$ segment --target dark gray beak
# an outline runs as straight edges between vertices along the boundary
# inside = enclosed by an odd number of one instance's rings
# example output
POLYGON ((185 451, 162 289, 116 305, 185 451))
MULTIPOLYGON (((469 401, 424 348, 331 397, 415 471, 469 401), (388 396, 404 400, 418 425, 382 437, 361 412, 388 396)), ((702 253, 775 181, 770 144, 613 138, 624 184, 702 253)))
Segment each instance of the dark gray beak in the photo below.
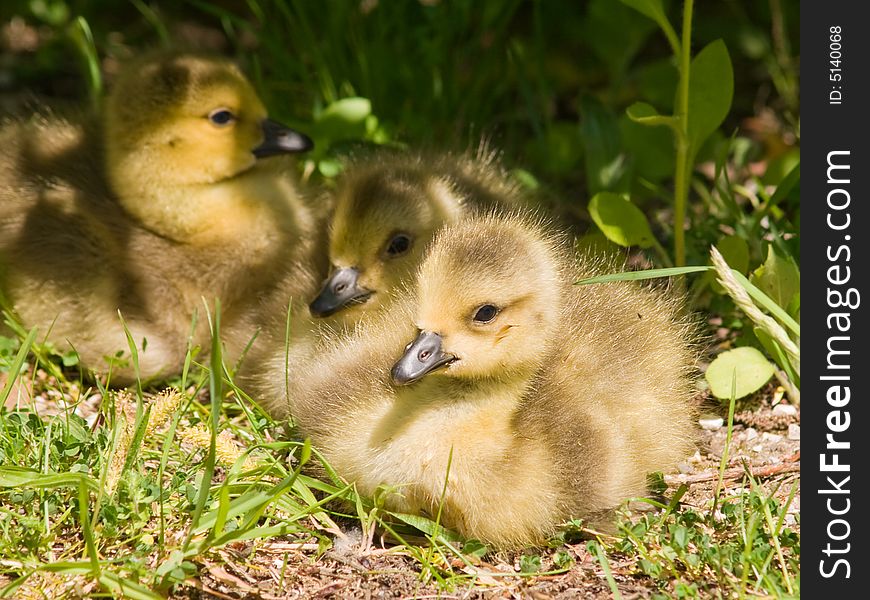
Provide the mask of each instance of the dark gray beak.
POLYGON ((321 290, 316 298, 310 303, 309 308, 312 315, 316 317, 327 317, 339 311, 350 304, 365 302, 373 292, 360 287, 358 281, 360 273, 358 269, 351 267, 337 269, 325 282, 321 290))
POLYGON ((418 336, 406 349, 402 357, 396 362, 391 371, 392 381, 398 385, 406 385, 417 381, 427 374, 456 360, 455 356, 442 352, 442 338, 437 333, 422 331, 418 336))
POLYGON ((296 153, 311 150, 314 145, 312 140, 307 136, 271 119, 264 119, 261 124, 264 137, 263 142, 252 151, 257 158, 262 158, 285 153, 296 153))

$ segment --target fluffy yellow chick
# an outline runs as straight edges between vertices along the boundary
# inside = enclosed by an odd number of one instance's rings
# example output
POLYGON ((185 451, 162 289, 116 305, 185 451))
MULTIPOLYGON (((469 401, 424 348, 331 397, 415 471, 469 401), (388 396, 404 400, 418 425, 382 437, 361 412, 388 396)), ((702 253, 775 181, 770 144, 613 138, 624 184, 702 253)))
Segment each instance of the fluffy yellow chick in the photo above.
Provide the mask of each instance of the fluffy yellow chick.
POLYGON ((310 306, 313 316, 326 317, 335 314, 335 320, 352 325, 363 317, 389 305, 391 297, 409 283, 422 258, 425 247, 440 227, 464 217, 480 207, 517 205, 520 191, 504 174, 493 153, 483 148, 476 157, 447 155, 384 155, 350 166, 343 176, 335 196, 335 207, 329 231, 329 255, 331 274, 310 306))
POLYGON ((532 218, 484 215, 446 226, 436 237, 418 273, 416 298, 396 304, 380 318, 360 325, 350 337, 325 349, 301 377, 291 405, 294 416, 335 470, 367 496, 386 485, 386 508, 433 517, 440 513, 443 524, 502 549, 541 543, 569 518, 600 518, 623 500, 645 494, 647 473, 671 468, 692 449, 693 422, 690 398, 693 352, 689 340, 691 328, 678 319, 679 302, 661 293, 630 283, 578 286, 573 282, 606 268, 602 261, 574 257, 566 241, 532 218))
MULTIPOLYGON (((42 335, 62 349, 75 348, 84 366, 101 374, 108 369, 105 357, 128 352, 128 343, 117 314, 122 314, 137 346, 139 370, 143 378, 173 374, 182 366, 194 310, 201 314, 193 343, 209 346, 203 303, 221 299, 230 354, 237 354, 252 331, 248 331, 261 304, 274 294, 311 294, 317 277, 308 258, 317 239, 315 213, 297 189, 290 164, 270 155, 300 152, 312 147, 307 137, 268 119, 264 106, 237 66, 219 57, 159 53, 128 65, 117 79, 100 119, 66 119, 48 112, 23 120, 6 121, 0 130, 0 141, 5 149, 0 162, 0 280, 8 302, 25 327, 38 326, 42 335)), ((114 368, 114 383, 130 382, 134 369, 131 364, 114 368)))

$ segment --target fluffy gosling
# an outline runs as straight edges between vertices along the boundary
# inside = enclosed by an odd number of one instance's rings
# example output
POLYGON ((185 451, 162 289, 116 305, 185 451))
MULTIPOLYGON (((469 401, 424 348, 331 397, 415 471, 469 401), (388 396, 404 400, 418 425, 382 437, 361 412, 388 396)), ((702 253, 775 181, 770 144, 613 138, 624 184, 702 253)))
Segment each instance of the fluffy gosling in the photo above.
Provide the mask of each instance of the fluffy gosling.
POLYGON ((351 337, 326 348, 300 378, 291 408, 295 418, 336 471, 368 496, 387 485, 386 505, 390 510, 434 516, 440 513, 443 524, 501 549, 543 543, 568 518, 600 518, 624 499, 645 494, 647 473, 670 469, 691 451, 693 433, 689 374, 693 359, 688 327, 678 319, 678 301, 633 283, 577 286, 573 282, 607 268, 602 262, 575 257, 564 241, 534 220, 523 217, 475 216, 449 226, 438 233, 418 273, 416 298, 397 304, 379 319, 360 325, 351 337))
POLYGON ((336 321, 350 325, 356 324, 363 316, 388 306, 393 295, 411 282, 428 243, 439 228, 466 216, 476 208, 515 205, 519 202, 519 189, 505 176, 492 153, 483 148, 476 157, 443 155, 385 155, 350 166, 343 177, 335 196, 335 207, 329 230, 329 255, 331 274, 309 307, 315 317, 335 316, 336 321))
MULTIPOLYGON (((75 348, 84 367, 103 374, 108 368, 106 359, 129 347, 118 317, 120 310, 137 346, 139 373, 143 378, 171 375, 182 367, 194 310, 201 312, 193 343, 208 348, 208 333, 202 300, 221 299, 230 354, 239 353, 258 307, 275 291, 307 295, 318 277, 301 264, 316 240, 316 218, 295 184, 290 165, 278 158, 260 161, 267 156, 304 151, 312 146, 307 137, 268 119, 263 104, 237 67, 224 59, 190 54, 160 54, 129 64, 118 77, 100 118, 67 119, 46 111, 27 120, 6 121, 0 129, 0 140, 5 149, 0 166, 0 284, 11 307, 27 328, 38 326, 42 335, 62 349, 75 348)), ((132 366, 114 368, 112 382, 125 383, 133 378, 132 366)))

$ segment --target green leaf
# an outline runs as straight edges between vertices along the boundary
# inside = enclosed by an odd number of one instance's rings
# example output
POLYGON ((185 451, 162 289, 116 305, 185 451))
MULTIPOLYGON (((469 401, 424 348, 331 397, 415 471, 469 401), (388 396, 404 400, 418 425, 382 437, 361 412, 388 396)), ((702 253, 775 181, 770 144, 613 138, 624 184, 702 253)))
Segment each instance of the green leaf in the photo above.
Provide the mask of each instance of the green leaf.
POLYGON ((343 171, 343 166, 341 162, 333 158, 325 158, 317 162, 318 172, 328 179, 332 179, 338 176, 343 171))
MULTIPOLYGON (((748 244, 745 239, 739 236, 733 235, 723 237, 716 246, 728 265, 732 268, 742 273, 747 273, 749 266, 749 249, 748 244)), ((716 280, 715 273, 711 272, 706 276, 708 277, 713 291, 719 294, 724 294, 725 290, 716 280)))
POLYGON ((632 74, 637 78, 638 96, 665 114, 673 114, 674 110, 675 92, 678 86, 679 72, 672 57, 669 57, 642 63, 632 74))
POLYGON ((592 219, 608 239, 624 247, 633 246, 647 248, 653 245, 655 240, 646 218, 644 214, 626 198, 617 194, 609 192, 600 192, 593 197, 588 207, 592 219))
POLYGON ((751 347, 743 347, 723 352, 709 365, 705 377, 714 396, 720 399, 730 399, 732 392, 732 378, 736 378, 735 398, 742 398, 760 389, 770 378, 774 372, 774 365, 765 358, 761 352, 751 347))
POLYGON ((764 308, 797 336, 800 337, 800 325, 784 310, 780 306, 742 274, 732 270, 732 272, 737 280, 755 302, 759 304, 764 308))
POLYGON ((692 61, 689 90, 687 133, 690 145, 690 155, 694 155, 705 141, 722 123, 730 110, 733 96, 733 70, 727 48, 722 40, 716 40, 705 47, 692 61))
POLYGON ((734 269, 742 273, 747 273, 749 266, 749 248, 745 238, 735 235, 723 237, 716 246, 729 266, 734 269))
POLYGON ((788 309, 795 295, 800 292, 800 270, 791 257, 783 257, 775 250, 774 246, 770 245, 765 263, 753 272, 749 280, 766 294, 782 308, 788 309))
POLYGON ((489 551, 489 547, 479 540, 472 538, 464 542, 462 546, 462 553, 467 556, 473 556, 479 558, 483 558, 489 551))
POLYGON ((520 559, 520 571, 527 574, 540 572, 542 569, 542 564, 541 557, 536 554, 525 554, 520 559))
POLYGON ((662 115, 650 104, 643 102, 635 102, 626 109, 627 116, 633 121, 641 124, 653 126, 662 125, 670 127, 674 129, 678 128, 678 121, 675 117, 662 115))
POLYGON ((631 7, 657 22, 661 20, 667 20, 666 16, 664 12, 663 4, 661 0, 619 0, 624 4, 631 7))
POLYGON ((635 176, 642 177, 653 182, 661 182, 673 176, 675 165, 675 147, 673 133, 668 129, 660 127, 649 127, 634 121, 626 114, 619 119, 619 127, 624 146, 633 162, 635 176))
POLYGON ((663 31, 671 44, 674 55, 679 55, 680 51, 680 44, 675 32, 665 13, 662 0, 621 0, 622 3, 636 10, 656 22, 663 31))
POLYGON ((364 139, 367 131, 367 118, 371 113, 372 109, 370 100, 360 97, 354 97, 338 100, 327 106, 319 116, 316 123, 316 131, 318 136, 326 137, 329 141, 352 139, 364 139))
POLYGON ((684 550, 687 546, 689 538, 689 534, 688 530, 685 526, 681 525, 675 525, 672 530, 673 541, 677 547, 684 550))

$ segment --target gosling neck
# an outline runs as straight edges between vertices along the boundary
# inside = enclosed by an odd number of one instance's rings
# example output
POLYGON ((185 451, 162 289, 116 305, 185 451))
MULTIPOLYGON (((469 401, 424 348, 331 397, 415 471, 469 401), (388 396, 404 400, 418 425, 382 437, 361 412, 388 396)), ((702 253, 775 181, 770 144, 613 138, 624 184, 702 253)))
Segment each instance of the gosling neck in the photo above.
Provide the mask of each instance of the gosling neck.
POLYGON ((157 235, 179 243, 203 246, 226 244, 247 244, 266 241, 281 233, 282 228, 297 228, 298 224, 286 214, 276 214, 276 212, 295 213, 287 200, 295 195, 292 183, 285 177, 267 176, 256 165, 239 175, 215 182, 178 183, 161 181, 158 177, 114 177, 111 183, 122 207, 146 229, 157 235))

